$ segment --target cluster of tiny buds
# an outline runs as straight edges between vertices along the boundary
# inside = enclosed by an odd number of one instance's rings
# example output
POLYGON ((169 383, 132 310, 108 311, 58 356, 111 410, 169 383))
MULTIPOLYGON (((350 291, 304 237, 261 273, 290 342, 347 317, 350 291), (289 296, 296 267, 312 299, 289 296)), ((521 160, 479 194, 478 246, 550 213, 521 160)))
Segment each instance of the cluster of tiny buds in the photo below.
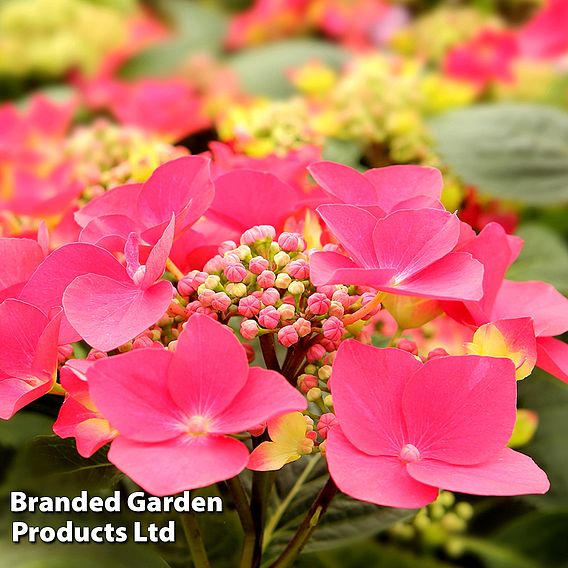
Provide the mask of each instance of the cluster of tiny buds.
POLYGON ((194 270, 178 282, 178 293, 184 303, 188 318, 194 313, 206 314, 226 324, 234 316, 241 317, 240 333, 247 341, 266 334, 273 334, 281 345, 287 348, 301 342, 309 362, 321 361, 327 354, 335 351, 346 334, 353 330, 346 330, 343 321, 344 316, 354 312, 372 300, 376 294, 341 285, 315 286, 311 283, 309 256, 303 237, 298 233, 284 232, 277 236, 274 227, 261 224, 242 233, 239 244, 229 240, 221 244, 217 255, 208 261, 201 271, 194 270))
POLYGON ((401 338, 396 342, 396 347, 402 350, 406 351, 410 353, 423 362, 429 361, 429 360, 441 357, 448 356, 448 352, 443 348, 439 347, 429 351, 425 357, 419 357, 418 345, 413 341, 405 338, 401 338))

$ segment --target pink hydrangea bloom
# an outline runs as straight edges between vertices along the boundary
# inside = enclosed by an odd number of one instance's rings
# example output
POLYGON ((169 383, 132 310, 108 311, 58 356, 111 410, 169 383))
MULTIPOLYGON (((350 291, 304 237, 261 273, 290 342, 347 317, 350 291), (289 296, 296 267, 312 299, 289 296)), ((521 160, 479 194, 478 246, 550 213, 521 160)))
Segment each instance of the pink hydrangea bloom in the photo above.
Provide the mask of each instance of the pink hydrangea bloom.
POLYGON ((0 264, 0 301, 10 297, 17 297, 25 284, 35 270, 44 259, 44 252, 38 242, 31 239, 23 238, 0 238, 0 257, 2 261, 0 264))
POLYGON ((462 224, 457 217, 443 210, 430 208, 397 210, 380 219, 362 208, 350 205, 327 205, 318 207, 318 212, 340 243, 350 255, 351 259, 336 252, 328 251, 315 252, 310 258, 310 269, 313 283, 318 286, 326 284, 351 284, 372 287, 397 294, 444 299, 465 299, 480 300, 482 293, 483 266, 468 253, 455 251, 462 237, 462 224))
POLYGON ((106 444, 116 437, 118 433, 99 412, 91 399, 85 372, 95 362, 91 360, 77 360, 68 361, 62 368, 60 372, 60 383, 67 393, 57 419, 53 426, 53 431, 62 438, 75 437, 78 454, 84 457, 89 457, 106 444))
POLYGON ((0 418, 9 419, 21 408, 47 393, 53 385, 57 368, 59 327, 61 320, 61 310, 52 310, 49 316, 33 305, 14 299, 6 299, 0 306, 0 390, 0 418))
POLYGON ((90 392, 96 405, 120 434, 112 443, 108 459, 149 492, 156 495, 166 495, 211 484, 235 476, 246 467, 249 457, 247 446, 229 435, 243 432, 270 418, 305 408, 305 399, 276 372, 248 366, 245 350, 229 329, 204 316, 193 315, 180 336, 175 354, 166 350, 142 349, 98 361, 87 370, 90 392))
POLYGON ((342 344, 335 359, 333 374, 333 399, 338 423, 329 432, 327 438, 327 457, 331 475, 340 489, 354 498, 382 505, 413 508, 423 506, 435 500, 439 488, 478 495, 515 495, 546 492, 550 486, 547 477, 530 458, 506 447, 516 420, 516 383, 514 366, 510 360, 471 355, 440 357, 423 364, 410 354, 398 349, 378 349, 349 340, 342 344))

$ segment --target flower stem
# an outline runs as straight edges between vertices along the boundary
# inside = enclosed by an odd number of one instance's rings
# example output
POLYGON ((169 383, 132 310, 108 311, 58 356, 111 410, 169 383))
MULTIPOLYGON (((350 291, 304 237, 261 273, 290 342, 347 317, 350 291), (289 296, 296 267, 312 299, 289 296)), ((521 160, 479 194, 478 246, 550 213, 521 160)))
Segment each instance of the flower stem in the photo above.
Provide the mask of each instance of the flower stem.
POLYGON ((307 513, 292 539, 284 551, 269 568, 285 568, 293 565, 293 563, 298 556, 315 529, 321 517, 326 511, 335 495, 337 494, 338 488, 330 477, 320 492, 307 513))
POLYGON ((386 294, 383 292, 378 292, 376 296, 367 304, 352 314, 348 315, 343 318, 343 324, 346 326, 350 325, 364 318, 376 308, 377 308, 383 299, 386 294))
POLYGON ((187 319, 187 313, 186 309, 182 306, 173 301, 171 301, 169 306, 168 307, 168 311, 171 315, 183 317, 183 318, 187 319))
POLYGON ((274 370, 278 372, 281 372, 280 366, 277 358, 275 348, 273 335, 269 334, 270 335, 265 335, 259 336, 259 340, 263 356, 267 369, 274 370))
POLYGON ((190 511, 181 515, 181 521, 191 553, 193 562, 195 568, 210 568, 210 564, 207 555, 196 516, 194 512, 190 511))
POLYGON ((169 257, 166 261, 166 267, 167 271, 171 273, 178 281, 182 279, 184 276, 183 272, 180 270, 170 258, 169 257))
POLYGON ((248 497, 243 486, 242 480, 237 476, 226 481, 234 501, 244 533, 244 539, 240 567, 243 568, 248 568, 252 565, 256 535, 255 534, 255 526, 251 511, 248 497))

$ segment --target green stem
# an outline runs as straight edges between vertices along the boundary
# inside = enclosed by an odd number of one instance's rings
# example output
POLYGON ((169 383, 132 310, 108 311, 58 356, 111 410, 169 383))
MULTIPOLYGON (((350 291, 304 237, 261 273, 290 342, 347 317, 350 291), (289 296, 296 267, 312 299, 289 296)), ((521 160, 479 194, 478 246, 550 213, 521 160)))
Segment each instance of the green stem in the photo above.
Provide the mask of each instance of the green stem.
POLYGON ((191 553, 195 568, 210 568, 210 564, 207 555, 198 522, 194 512, 190 511, 181 515, 181 521, 191 553))
POLYGON ((253 549, 253 558, 249 568, 258 568, 261 563, 262 556, 264 531, 266 520, 266 513, 269 496, 275 476, 275 472, 269 471, 254 471, 253 476, 251 502, 251 511, 255 529, 255 537, 253 549))
POLYGON ((273 535, 280 520, 292 501, 300 490, 312 471, 319 461, 320 456, 318 455, 311 459, 302 472, 287 495, 274 512, 267 524, 265 529, 263 549, 267 547, 273 535))
POLYGON ((252 564, 254 553, 255 541, 256 537, 254 520, 251 512, 249 500, 240 478, 237 476, 226 481, 229 488, 239 516, 244 533, 244 538, 240 566, 242 568, 249 568, 252 564))
POLYGON ((330 477, 328 480, 307 513, 292 539, 284 551, 269 568, 283 568, 291 566, 298 556, 315 529, 320 519, 325 513, 333 498, 337 494, 338 488, 330 477))

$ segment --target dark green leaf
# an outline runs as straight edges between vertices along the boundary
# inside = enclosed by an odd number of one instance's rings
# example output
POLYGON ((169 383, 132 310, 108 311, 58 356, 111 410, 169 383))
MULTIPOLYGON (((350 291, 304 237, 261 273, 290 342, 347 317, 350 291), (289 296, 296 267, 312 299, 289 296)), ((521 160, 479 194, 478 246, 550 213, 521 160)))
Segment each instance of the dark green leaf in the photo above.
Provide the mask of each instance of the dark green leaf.
POLYGON ((480 106, 448 113, 434 120, 431 124, 433 134, 443 158, 467 183, 477 186, 482 191, 500 198, 512 199, 523 203, 543 205, 568 202, 568 114, 558 109, 540 105, 522 104, 495 104, 480 106))
POLYGON ((286 75, 289 70, 300 66, 309 60, 316 59, 324 63, 337 68, 347 60, 348 55, 346 51, 334 44, 313 39, 300 39, 277 42, 239 53, 228 60, 229 65, 237 75, 246 91, 255 95, 283 98, 293 94, 294 89, 286 75))
POLYGON ((543 280, 553 285, 563 293, 568 295, 568 248, 563 240, 557 233, 542 225, 534 223, 522 225, 516 233, 524 239, 524 246, 519 257, 510 269, 507 275, 509 279, 521 281, 534 280, 543 280))
POLYGON ((53 419, 44 415, 28 412, 19 412, 13 418, 8 421, 0 421, 0 445, 11 447, 17 447, 30 440, 37 435, 47 435, 51 434, 52 430, 53 419))

